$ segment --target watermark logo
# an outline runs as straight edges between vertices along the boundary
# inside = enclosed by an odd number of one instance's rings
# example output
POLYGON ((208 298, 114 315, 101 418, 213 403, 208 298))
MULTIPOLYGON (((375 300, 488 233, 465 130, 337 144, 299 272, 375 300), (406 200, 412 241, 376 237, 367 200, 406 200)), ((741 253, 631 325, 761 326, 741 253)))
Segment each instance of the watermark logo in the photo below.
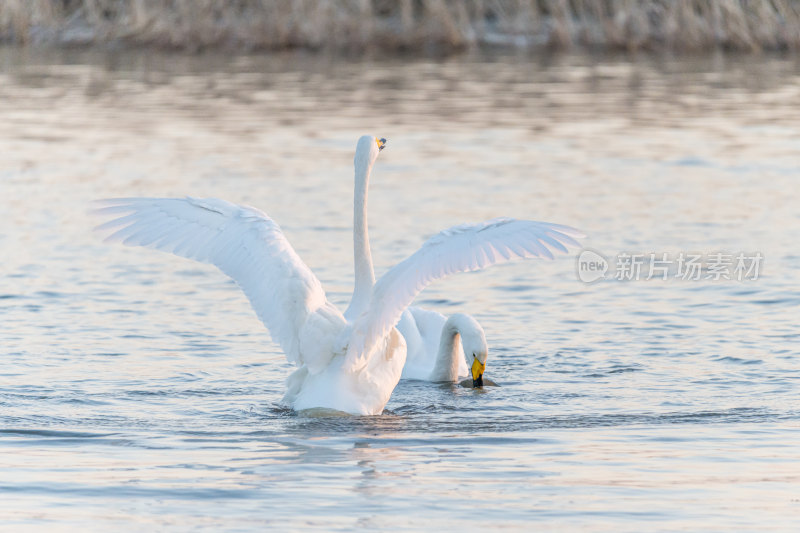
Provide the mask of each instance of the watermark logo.
POLYGON ((592 283, 601 279, 605 279, 609 268, 609 264, 606 258, 596 251, 589 249, 585 249, 578 255, 576 264, 578 279, 585 283, 592 283))
POLYGON ((650 252, 651 253, 633 253, 623 252, 616 254, 610 262, 603 254, 591 249, 585 249, 576 257, 576 275, 581 282, 590 283, 605 279, 621 281, 664 280, 677 279, 687 281, 754 281, 759 278, 764 258, 760 252, 747 253, 743 252, 734 253, 718 252, 704 254, 700 253, 679 252, 675 254, 650 252))

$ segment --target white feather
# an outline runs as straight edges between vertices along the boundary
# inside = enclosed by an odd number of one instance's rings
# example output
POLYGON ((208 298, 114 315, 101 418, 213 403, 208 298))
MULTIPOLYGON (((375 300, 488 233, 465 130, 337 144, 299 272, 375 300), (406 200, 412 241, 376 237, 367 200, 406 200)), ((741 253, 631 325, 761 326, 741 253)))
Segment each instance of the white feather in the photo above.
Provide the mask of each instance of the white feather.
POLYGON ((301 364, 305 363, 299 350, 299 331, 310 315, 324 305, 327 299, 319 281, 297 255, 275 222, 257 209, 240 206, 219 199, 201 199, 130 198, 101 201, 100 215, 121 215, 97 228, 101 230, 116 230, 106 239, 132 246, 145 246, 173 253, 180 256, 213 264, 237 282, 247 296, 258 316, 266 326, 274 340, 282 347, 289 361, 301 364))
POLYGON ((568 246, 580 246, 573 237, 583 237, 581 233, 573 228, 557 224, 501 218, 475 224, 462 224, 445 230, 426 241, 419 250, 384 274, 375 284, 368 309, 356 321, 347 354, 346 367, 357 370, 363 367, 376 344, 397 324, 403 312, 429 283, 454 273, 472 271, 516 259, 534 257, 553 258, 553 251, 566 252, 568 246))

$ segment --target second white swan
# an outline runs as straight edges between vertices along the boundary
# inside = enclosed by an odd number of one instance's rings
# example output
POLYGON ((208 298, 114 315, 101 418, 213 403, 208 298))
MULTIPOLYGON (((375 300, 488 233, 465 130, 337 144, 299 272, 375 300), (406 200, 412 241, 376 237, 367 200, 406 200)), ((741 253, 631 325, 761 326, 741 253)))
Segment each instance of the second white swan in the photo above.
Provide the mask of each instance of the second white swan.
POLYGON ((407 356, 401 378, 438 382, 457 382, 466 377, 471 378, 473 387, 483 386, 483 374, 485 370, 488 356, 488 347, 483 329, 475 319, 467 314, 457 313, 447 317, 437 312, 411 306, 404 312, 396 327, 403 336, 407 345, 407 356))

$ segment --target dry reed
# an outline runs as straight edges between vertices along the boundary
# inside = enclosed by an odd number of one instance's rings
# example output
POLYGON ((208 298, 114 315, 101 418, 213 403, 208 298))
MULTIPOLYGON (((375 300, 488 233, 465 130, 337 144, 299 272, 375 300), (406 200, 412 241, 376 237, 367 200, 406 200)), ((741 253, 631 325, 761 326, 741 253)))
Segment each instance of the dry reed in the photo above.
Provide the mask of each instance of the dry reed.
POLYGON ((29 44, 84 45, 124 44, 193 50, 214 49, 253 50, 299 48, 359 53, 377 49, 384 51, 445 52, 468 48, 506 46, 525 48, 571 49, 703 51, 715 49, 743 51, 774 50, 797 50, 800 46, 800 0, 0 0, 0 41, 29 44))

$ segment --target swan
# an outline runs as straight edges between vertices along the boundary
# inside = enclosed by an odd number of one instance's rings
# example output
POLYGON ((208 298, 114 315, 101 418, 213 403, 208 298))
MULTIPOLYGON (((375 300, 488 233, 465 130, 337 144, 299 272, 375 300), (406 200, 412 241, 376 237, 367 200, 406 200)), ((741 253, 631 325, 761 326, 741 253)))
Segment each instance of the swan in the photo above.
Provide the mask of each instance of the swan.
POLYGON ((400 378, 438 382, 446 381, 456 382, 472 373, 472 387, 483 386, 483 375, 488 355, 488 346, 483 329, 477 321, 469 315, 458 313, 448 317, 438 312, 414 306, 407 308, 396 326, 407 344, 407 358, 400 378), (433 371, 435 367, 446 366, 453 369, 452 373, 444 374, 433 371))
POLYGON ((488 347, 482 327, 472 316, 460 312, 447 317, 437 312, 414 307, 405 310, 396 327, 403 336, 407 344, 407 358, 400 378, 439 382, 458 382, 466 376, 471 387, 482 387, 484 383, 483 375, 488 355, 488 347))
MULTIPOLYGON (((387 271, 376 283, 368 250, 367 228, 365 216, 360 228, 357 223, 359 207, 365 215, 366 203, 356 206, 354 229, 356 263, 356 275, 370 282, 370 287, 354 287, 353 299, 344 314, 328 300, 318 279, 300 258, 271 217, 253 207, 238 205, 217 198, 127 198, 102 200, 94 213, 110 219, 96 228, 109 234, 105 239, 126 245, 149 247, 215 265, 237 283, 289 361, 297 366, 287 379, 283 402, 298 412, 318 407, 358 415, 380 415, 400 377, 407 353, 407 344, 395 326, 405 309, 428 284, 454 273, 477 270, 516 259, 535 257, 553 257, 553 251, 566 252, 568 246, 579 246, 573 238, 582 235, 572 228, 555 224, 500 218, 474 224, 462 224, 445 230, 428 239, 419 250, 387 271)), ((373 165, 386 143, 385 139, 365 135, 359 139, 354 160, 356 191, 365 193, 373 165)))

